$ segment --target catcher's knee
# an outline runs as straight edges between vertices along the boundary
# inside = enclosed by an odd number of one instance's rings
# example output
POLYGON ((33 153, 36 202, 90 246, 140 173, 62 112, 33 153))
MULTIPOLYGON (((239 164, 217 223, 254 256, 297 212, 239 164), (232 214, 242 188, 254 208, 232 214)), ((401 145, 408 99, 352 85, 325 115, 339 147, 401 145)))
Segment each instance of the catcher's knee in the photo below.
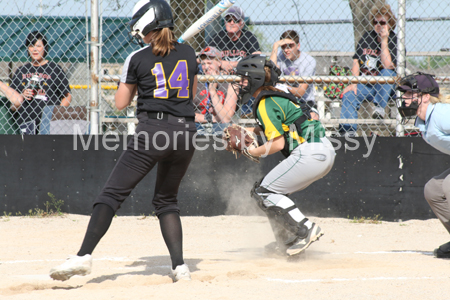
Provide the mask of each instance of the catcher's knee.
POLYGON ((264 203, 264 202, 270 194, 274 194, 275 193, 265 188, 260 186, 261 183, 264 178, 262 178, 262 179, 256 182, 255 183, 251 191, 251 197, 256 200, 257 204, 263 211, 267 211, 267 207, 264 203))

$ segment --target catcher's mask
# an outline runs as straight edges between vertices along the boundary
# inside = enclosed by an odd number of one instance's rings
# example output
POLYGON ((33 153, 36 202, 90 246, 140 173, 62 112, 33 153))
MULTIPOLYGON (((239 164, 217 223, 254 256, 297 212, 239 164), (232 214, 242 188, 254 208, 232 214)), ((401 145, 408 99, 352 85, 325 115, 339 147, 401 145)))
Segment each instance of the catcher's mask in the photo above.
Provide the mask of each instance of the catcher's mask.
POLYGON ((259 87, 264 86, 274 86, 278 82, 278 78, 281 74, 280 70, 271 60, 267 60, 265 55, 254 54, 256 55, 250 55, 241 60, 236 67, 236 74, 241 76, 241 81, 238 85, 234 84, 234 89, 237 94, 240 104, 242 105, 247 103, 259 87), (266 73, 264 67, 269 67, 270 71, 270 79, 265 82, 266 73))
POLYGON ((402 116, 403 122, 416 116, 417 111, 422 102, 422 94, 429 94, 433 96, 438 97, 439 93, 439 87, 437 83, 434 78, 434 75, 427 74, 420 72, 418 72, 411 75, 406 76, 401 79, 396 89, 401 92, 400 101, 397 101, 397 107, 400 114, 402 116), (408 104, 406 101, 405 93, 410 92, 412 97, 415 93, 418 97, 410 98, 411 102, 408 104))
POLYGON ((169 4, 164 0, 141 0, 136 3, 133 9, 131 21, 127 24, 130 26, 130 33, 133 42, 137 42, 142 47, 144 46, 143 39, 150 31, 157 29, 168 28, 173 30, 174 26, 172 12, 169 4))

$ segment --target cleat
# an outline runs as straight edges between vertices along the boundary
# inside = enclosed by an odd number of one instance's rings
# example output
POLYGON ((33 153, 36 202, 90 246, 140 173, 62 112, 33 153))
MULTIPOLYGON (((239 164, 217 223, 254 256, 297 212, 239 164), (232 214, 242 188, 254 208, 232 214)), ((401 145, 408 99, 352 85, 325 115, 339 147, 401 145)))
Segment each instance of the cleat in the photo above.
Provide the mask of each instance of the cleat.
POLYGON ((176 267, 174 271, 173 269, 172 272, 173 282, 176 282, 182 280, 190 281, 191 279, 191 277, 189 269, 187 265, 185 264, 184 264, 176 267))
POLYGON ((303 238, 299 237, 299 238, 296 243, 295 243, 290 247, 287 250, 287 254, 291 256, 299 254, 308 248, 311 243, 318 240, 324 233, 324 232, 319 226, 314 223, 313 223, 312 227, 308 231, 307 237, 303 238))
POLYGON ((92 263, 92 259, 91 255, 87 254, 82 256, 71 255, 64 263, 51 269, 50 272, 50 277, 56 280, 65 281, 71 278, 72 276, 77 275, 84 276, 91 273, 92 263))

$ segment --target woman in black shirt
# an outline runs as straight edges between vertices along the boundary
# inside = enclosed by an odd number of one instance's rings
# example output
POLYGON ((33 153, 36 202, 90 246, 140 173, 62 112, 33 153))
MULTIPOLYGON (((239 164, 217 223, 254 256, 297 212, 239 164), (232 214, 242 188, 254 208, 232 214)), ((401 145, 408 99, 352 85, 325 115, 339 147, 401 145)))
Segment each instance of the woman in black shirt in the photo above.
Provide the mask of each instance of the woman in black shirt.
POLYGON ((196 131, 194 120, 193 91, 196 91, 197 80, 196 76, 197 68, 195 51, 189 46, 177 43, 173 33, 173 17, 169 4, 163 0, 141 0, 135 6, 130 24, 133 36, 149 45, 129 55, 125 62, 119 88, 115 96, 116 107, 120 110, 128 106, 137 92, 137 116, 139 120, 135 135, 115 166, 101 193, 94 202, 94 210, 81 248, 77 255, 71 257, 63 264, 52 269, 49 275, 55 280, 66 280, 75 275, 85 275, 90 273, 92 261, 91 255, 95 247, 106 232, 116 212, 134 188, 148 173, 158 163, 156 185, 152 203, 159 221, 163 237, 169 251, 172 262, 173 281, 190 280, 189 267, 184 263, 182 245, 182 229, 177 200, 178 188, 194 153, 193 138, 196 131))
MULTIPOLYGON (((370 19, 374 29, 365 33, 358 43, 353 60, 352 75, 357 76, 396 76, 397 52, 397 36, 393 31, 396 26, 396 19, 388 4, 380 4, 372 7, 370 19)), ((360 106, 364 100, 373 101, 374 107, 373 118, 382 119, 385 115, 385 108, 395 87, 394 85, 386 84, 351 84, 345 88, 341 96, 342 100, 341 119, 357 119, 360 106)), ((339 130, 342 135, 346 134, 352 136, 356 135, 357 124, 340 124, 339 130)))
POLYGON ((69 106, 72 98, 70 91, 69 82, 66 75, 60 66, 53 62, 47 61, 48 46, 47 41, 44 35, 37 31, 32 31, 27 37, 25 43, 31 62, 24 65, 18 68, 14 75, 10 88, 7 87, 4 83, 0 83, 0 88, 5 94, 12 104, 12 109, 17 111, 17 122, 21 130, 22 134, 37 134, 42 115, 42 112, 45 106, 54 105, 69 106))

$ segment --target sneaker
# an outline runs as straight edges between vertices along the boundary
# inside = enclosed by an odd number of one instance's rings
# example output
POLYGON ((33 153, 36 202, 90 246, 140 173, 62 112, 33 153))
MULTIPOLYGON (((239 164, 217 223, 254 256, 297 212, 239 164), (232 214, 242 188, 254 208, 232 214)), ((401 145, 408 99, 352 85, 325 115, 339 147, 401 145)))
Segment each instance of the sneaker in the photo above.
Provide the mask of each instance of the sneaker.
POLYGON ((434 256, 438 258, 450 258, 450 242, 447 243, 442 245, 438 248, 434 250, 434 256))
POLYGON ((191 277, 189 269, 187 265, 185 264, 184 264, 176 267, 175 270, 172 270, 173 281, 176 282, 180 280, 185 280, 190 281, 191 279, 191 277))
POLYGON ((372 118, 375 119, 384 119, 385 115, 386 114, 384 109, 383 108, 379 106, 375 106, 373 110, 372 118))
POLYGON ((92 259, 91 255, 87 254, 82 256, 71 255, 64 263, 51 269, 50 272, 50 277, 56 280, 65 281, 71 278, 72 276, 77 275, 84 276, 91 273, 92 259))
POLYGON ((293 245, 289 248, 287 250, 287 254, 291 256, 294 255, 298 254, 307 249, 311 243, 319 239, 324 233, 324 232, 319 226, 314 223, 313 222, 311 229, 308 230, 308 233, 306 237, 302 239, 301 238, 293 245))

